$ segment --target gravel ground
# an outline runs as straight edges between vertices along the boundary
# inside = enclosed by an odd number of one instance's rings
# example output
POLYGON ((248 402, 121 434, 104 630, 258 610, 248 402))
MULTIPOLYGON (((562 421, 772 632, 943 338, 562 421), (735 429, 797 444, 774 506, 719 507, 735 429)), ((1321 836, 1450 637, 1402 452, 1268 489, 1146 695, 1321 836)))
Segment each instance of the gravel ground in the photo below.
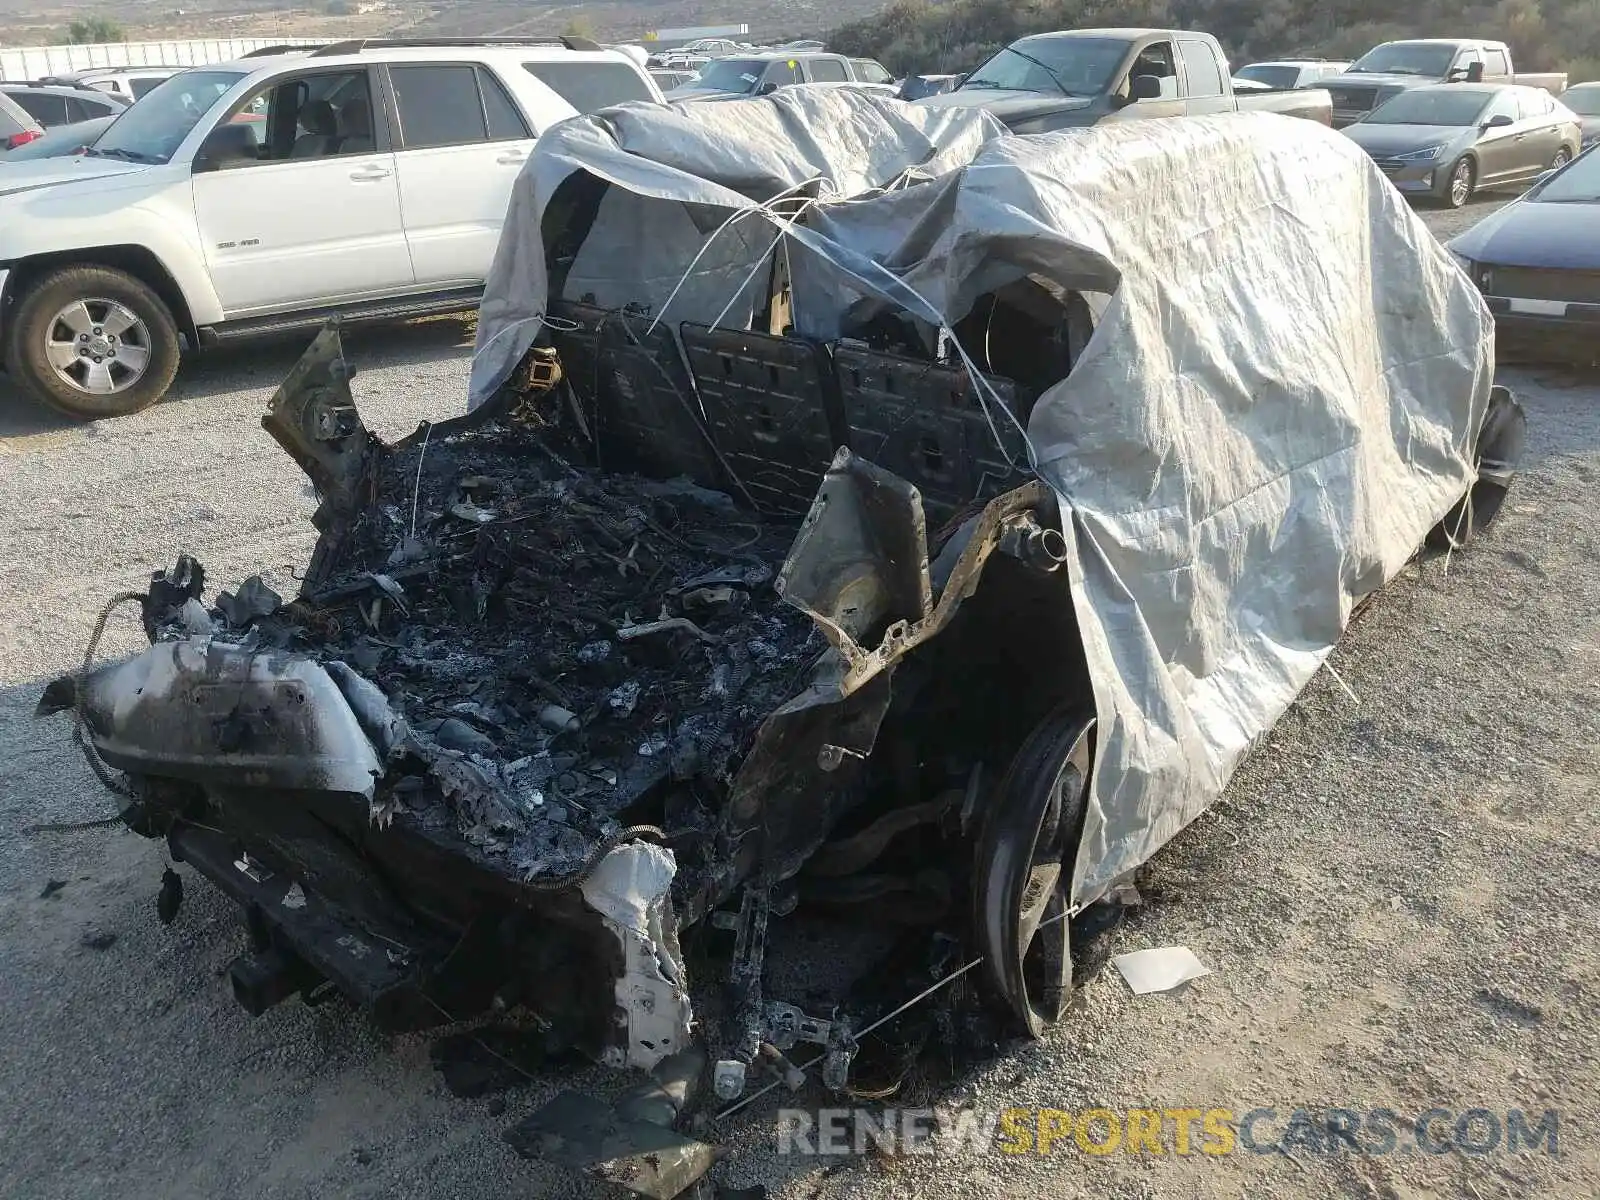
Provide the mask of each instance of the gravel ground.
MULTIPOLYGON (((730 1184, 767 1183, 783 1198, 913 1196, 1581 1197, 1600 1194, 1593 1115, 1600 1107, 1600 979, 1593 928, 1600 897, 1600 695, 1600 543, 1591 514, 1600 472, 1600 385, 1554 373, 1504 372, 1529 408, 1532 449, 1499 526, 1467 553, 1409 568, 1351 629, 1332 662, 1354 698, 1324 671, 1214 809, 1173 842, 1141 879, 1145 903, 1116 937, 1116 950, 1188 944, 1214 972, 1176 996, 1136 998, 1109 972, 1088 986, 1079 1012, 1042 1044, 1019 1049, 962 1082, 949 1102, 983 1119, 1007 1106, 1278 1110, 1261 1128, 1275 1137, 1293 1108, 1560 1111, 1559 1153, 1411 1153, 1406 1135, 1393 1155, 1290 1153, 1089 1156, 1064 1143, 1050 1156, 976 1152, 822 1160, 774 1154, 772 1109, 757 1107, 731 1137, 736 1153, 718 1173, 730 1184)), ((66 429, 0 391, 0 505, 13 514, 1 530, 0 819, 15 832, 0 843, 0 1001, 7 1052, 0 1060, 0 1177, 10 1195, 162 1197, 516 1197, 602 1194, 510 1154, 498 1132, 564 1085, 608 1085, 600 1075, 539 1081, 496 1102, 454 1100, 436 1080, 423 1037, 383 1038, 343 1006, 289 1004, 252 1021, 230 1000, 224 970, 243 942, 231 907, 191 874, 180 920, 163 929, 152 910, 163 863, 156 847, 124 832, 25 835, 23 825, 101 817, 113 806, 69 745, 69 722, 31 719, 41 681, 74 666, 98 606, 188 549, 222 582, 268 567, 284 582, 312 545, 305 482, 256 422, 298 346, 213 357, 186 368, 173 402, 128 420, 66 429)), ((362 411, 385 434, 455 411, 462 397, 471 332, 461 322, 437 321, 353 337, 362 411)), ((106 653, 135 648, 132 615, 114 624, 106 653)), ((1445 237, 1490 209, 1428 217, 1445 237)))

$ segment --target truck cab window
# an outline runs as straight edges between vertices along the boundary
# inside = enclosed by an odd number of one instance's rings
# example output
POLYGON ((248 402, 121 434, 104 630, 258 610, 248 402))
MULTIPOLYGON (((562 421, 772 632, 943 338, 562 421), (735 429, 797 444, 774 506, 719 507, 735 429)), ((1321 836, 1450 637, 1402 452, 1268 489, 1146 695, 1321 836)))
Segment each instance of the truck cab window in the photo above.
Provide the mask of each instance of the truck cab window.
POLYGON ((1216 97, 1224 94, 1221 73, 1215 53, 1208 43, 1197 40, 1183 40, 1179 44, 1188 84, 1188 96, 1193 97, 1216 97))
POLYGON ((796 60, 772 62, 761 79, 762 88, 781 87, 804 82, 796 60))
POLYGON ((1123 101, 1131 99, 1131 80, 1141 76, 1151 76, 1161 79, 1173 79, 1173 84, 1163 84, 1163 95, 1175 95, 1176 72, 1173 48, 1171 42, 1156 42, 1145 47, 1138 52, 1128 71, 1119 84, 1116 92, 1123 101))

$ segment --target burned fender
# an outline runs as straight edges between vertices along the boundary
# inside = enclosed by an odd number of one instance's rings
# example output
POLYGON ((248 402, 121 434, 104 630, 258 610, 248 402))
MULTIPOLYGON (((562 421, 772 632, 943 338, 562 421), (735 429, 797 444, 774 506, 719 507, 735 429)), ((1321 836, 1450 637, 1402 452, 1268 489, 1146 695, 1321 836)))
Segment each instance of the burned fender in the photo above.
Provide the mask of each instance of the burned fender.
POLYGON ((206 636, 158 643, 138 657, 97 670, 79 683, 84 718, 97 750, 109 765, 134 775, 158 775, 215 787, 323 790, 371 797, 383 764, 338 686, 321 665, 305 657, 226 644, 206 636))
POLYGON ((920 493, 912 484, 841 447, 826 474, 774 585, 786 602, 809 615, 829 644, 806 690, 773 713, 761 726, 752 749, 734 781, 729 812, 729 838, 738 848, 737 875, 781 880, 795 873, 823 841, 846 803, 846 795, 873 751, 879 728, 891 704, 893 668, 907 655, 942 632, 979 585, 986 562, 999 549, 1047 571, 1058 569, 1065 556, 1058 532, 1041 527, 1036 515, 1054 500, 1037 481, 994 498, 951 539, 936 573, 930 567, 926 521, 920 493))

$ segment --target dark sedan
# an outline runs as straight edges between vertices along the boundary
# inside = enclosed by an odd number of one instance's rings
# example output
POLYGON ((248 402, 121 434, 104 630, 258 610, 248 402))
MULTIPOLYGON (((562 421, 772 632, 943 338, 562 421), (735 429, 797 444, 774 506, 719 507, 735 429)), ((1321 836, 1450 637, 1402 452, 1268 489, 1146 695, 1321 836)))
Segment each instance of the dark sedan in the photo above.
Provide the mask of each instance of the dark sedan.
POLYGON ((1568 87, 1560 96, 1560 102, 1579 118, 1582 130, 1582 144, 1585 149, 1600 141, 1600 82, 1585 82, 1568 87))
POLYGON ((1528 184, 1546 170, 1562 168, 1577 155, 1582 138, 1577 116, 1543 90, 1526 86, 1454 83, 1419 87, 1397 95, 1342 132, 1364 148, 1399 190, 1461 208, 1475 191, 1528 184))
POLYGON ((1600 148, 1594 148, 1532 188, 1527 195, 1492 214, 1449 243, 1447 247, 1484 294, 1495 317, 1498 344, 1504 356, 1591 363, 1600 360, 1600 148))

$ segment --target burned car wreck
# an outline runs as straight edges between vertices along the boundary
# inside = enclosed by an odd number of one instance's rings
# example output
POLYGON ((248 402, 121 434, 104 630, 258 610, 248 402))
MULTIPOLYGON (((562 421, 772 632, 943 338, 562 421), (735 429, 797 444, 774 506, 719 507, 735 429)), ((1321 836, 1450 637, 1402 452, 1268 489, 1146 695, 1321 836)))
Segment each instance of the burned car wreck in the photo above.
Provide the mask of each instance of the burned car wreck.
POLYGON ((647 1195, 676 1195, 710 1166, 702 1144, 671 1131, 700 1082, 702 1103, 736 1102, 768 1079, 849 1089, 872 1032, 931 987, 963 977, 965 999, 1033 1037, 1063 1015, 1096 901, 1215 800, 1240 759, 1306 685, 1348 621, 1432 536, 1457 546, 1494 516, 1522 443, 1522 410, 1492 379, 1492 324, 1480 298, 1361 154, 1298 123, 1260 115, 1015 138, 980 113, 940 113, 844 92, 791 89, 766 100, 677 111, 631 106, 563 124, 542 138, 514 202, 481 318, 472 411, 387 446, 361 424, 336 327, 323 331, 274 397, 263 423, 316 485, 320 541, 292 599, 256 579, 208 599, 202 565, 182 557, 138 596, 150 651, 52 684, 41 710, 73 713, 92 765, 124 799, 123 819, 239 901, 253 939, 231 982, 250 1011, 338 991, 396 1029, 517 1011, 593 1060, 656 1074, 614 1107, 566 1094, 511 1138, 523 1150, 577 1162, 647 1195), (769 946, 803 913, 913 930, 926 951, 900 987, 778 995, 766 979, 769 946), (1132 176, 1161 201, 1128 216, 1121 194, 1132 176))

